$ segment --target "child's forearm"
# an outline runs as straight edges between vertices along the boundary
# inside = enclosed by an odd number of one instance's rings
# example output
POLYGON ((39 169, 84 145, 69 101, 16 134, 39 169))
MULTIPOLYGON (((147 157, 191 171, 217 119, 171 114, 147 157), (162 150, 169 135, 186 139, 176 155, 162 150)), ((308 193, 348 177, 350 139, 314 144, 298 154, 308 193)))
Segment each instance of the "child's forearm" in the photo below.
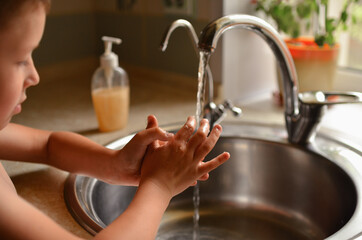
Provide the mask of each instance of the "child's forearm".
POLYGON ((118 176, 117 183, 132 184, 138 184, 133 180, 121 179, 129 177, 123 173, 128 170, 123 164, 124 154, 120 151, 108 149, 78 134, 67 132, 53 132, 36 129, 16 124, 8 124, 7 127, 0 131, 0 158, 2 159, 26 162, 41 163, 49 165, 74 173, 83 174, 99 178, 107 181, 107 177, 113 176, 113 179, 108 182, 114 182, 114 176, 118 176))
POLYGON ((53 132, 35 129, 16 124, 10 124, 0 132, 0 143, 1 147, 0 152, 1 159, 29 162, 48 164, 71 172, 80 172, 82 168, 87 173, 92 173, 100 170, 98 166, 108 160, 118 152, 106 148, 80 135, 69 132, 53 132))
POLYGON ((114 171, 114 164, 107 164, 107 161, 115 161, 119 154, 119 152, 106 148, 80 135, 69 132, 54 132, 50 134, 47 145, 47 158, 45 161, 46 164, 68 171, 73 173, 89 175, 95 177, 104 179, 108 175, 112 175, 111 173, 107 174, 110 171, 114 171))
POLYGON ((119 239, 136 240, 143 239, 141 240, 155 239, 155 237, 163 215, 172 197, 170 194, 160 188, 149 180, 148 182, 142 183, 137 191, 133 200, 125 212, 121 215, 105 229, 100 232, 94 239, 119 239))

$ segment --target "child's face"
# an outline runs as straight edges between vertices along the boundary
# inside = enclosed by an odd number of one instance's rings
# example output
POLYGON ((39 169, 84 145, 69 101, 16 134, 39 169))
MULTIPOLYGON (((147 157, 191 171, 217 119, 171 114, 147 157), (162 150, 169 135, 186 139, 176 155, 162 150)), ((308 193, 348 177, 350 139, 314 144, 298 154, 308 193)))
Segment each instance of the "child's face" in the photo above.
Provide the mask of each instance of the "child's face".
POLYGON ((39 7, 32 10, 25 11, 17 17, 14 18, 6 29, 0 29, 0 130, 4 128, 10 121, 13 115, 21 112, 21 103, 25 101, 26 97, 26 93, 25 92, 28 87, 35 85, 39 82, 39 77, 32 60, 32 52, 38 45, 41 39, 43 33, 45 22, 45 16, 46 16, 44 8, 39 3, 39 7))

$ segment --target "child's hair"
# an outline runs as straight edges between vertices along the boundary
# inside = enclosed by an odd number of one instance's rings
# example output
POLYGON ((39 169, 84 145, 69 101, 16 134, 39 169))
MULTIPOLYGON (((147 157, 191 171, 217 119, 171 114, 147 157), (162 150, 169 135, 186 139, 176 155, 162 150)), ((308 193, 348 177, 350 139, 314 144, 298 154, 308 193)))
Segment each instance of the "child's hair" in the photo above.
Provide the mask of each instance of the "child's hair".
POLYGON ((24 10, 28 10, 32 8, 35 8, 39 6, 39 4, 42 4, 46 12, 48 12, 50 8, 50 6, 51 0, 1 0, 0 9, 0 31, 6 27, 13 19, 23 13, 24 10))

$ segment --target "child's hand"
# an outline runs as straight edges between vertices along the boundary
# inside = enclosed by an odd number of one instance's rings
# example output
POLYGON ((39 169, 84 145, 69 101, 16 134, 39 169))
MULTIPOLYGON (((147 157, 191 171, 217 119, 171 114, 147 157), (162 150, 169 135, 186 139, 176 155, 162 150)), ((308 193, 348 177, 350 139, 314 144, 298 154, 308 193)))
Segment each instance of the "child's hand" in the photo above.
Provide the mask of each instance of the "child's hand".
POLYGON ((120 168, 116 174, 121 178, 120 183, 124 185, 138 185, 140 178, 140 169, 142 164, 143 158, 146 152, 148 145, 157 140, 166 141, 171 140, 174 135, 165 131, 158 127, 157 119, 152 115, 147 118, 147 122, 148 121, 146 129, 137 133, 131 140, 130 142, 126 144, 124 148, 118 152, 116 163, 120 168))
POLYGON ((140 187, 145 183, 151 182, 159 188, 165 193, 172 197, 180 193, 190 186, 196 184, 197 180, 206 180, 208 177, 208 173, 229 159, 229 154, 225 153, 221 154, 215 158, 207 162, 203 162, 204 158, 212 149, 216 143, 220 135, 222 130, 220 125, 216 125, 209 135, 209 124, 207 120, 203 119, 197 132, 192 136, 196 125, 194 117, 189 117, 186 123, 177 133, 172 140, 165 142, 156 141, 150 145, 147 152, 142 166, 140 187))

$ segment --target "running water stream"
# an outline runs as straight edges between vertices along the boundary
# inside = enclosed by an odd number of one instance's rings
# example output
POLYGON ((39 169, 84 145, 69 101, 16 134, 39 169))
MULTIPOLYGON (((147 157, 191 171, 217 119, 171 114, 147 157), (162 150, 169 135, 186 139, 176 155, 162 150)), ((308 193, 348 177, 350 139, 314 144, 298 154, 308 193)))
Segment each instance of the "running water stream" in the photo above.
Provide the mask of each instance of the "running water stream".
MULTIPOLYGON (((210 54, 207 52, 200 51, 200 59, 198 73, 198 89, 197 93, 196 116, 196 124, 197 128, 199 127, 201 119, 203 118, 204 113, 203 113, 205 98, 205 86, 207 75, 205 70, 207 65, 208 65, 210 54)), ((193 240, 199 240, 200 237, 199 222, 200 215, 199 214, 200 197, 199 190, 199 183, 197 183, 194 187, 193 200, 194 208, 193 225, 194 223, 193 230, 193 240)))

